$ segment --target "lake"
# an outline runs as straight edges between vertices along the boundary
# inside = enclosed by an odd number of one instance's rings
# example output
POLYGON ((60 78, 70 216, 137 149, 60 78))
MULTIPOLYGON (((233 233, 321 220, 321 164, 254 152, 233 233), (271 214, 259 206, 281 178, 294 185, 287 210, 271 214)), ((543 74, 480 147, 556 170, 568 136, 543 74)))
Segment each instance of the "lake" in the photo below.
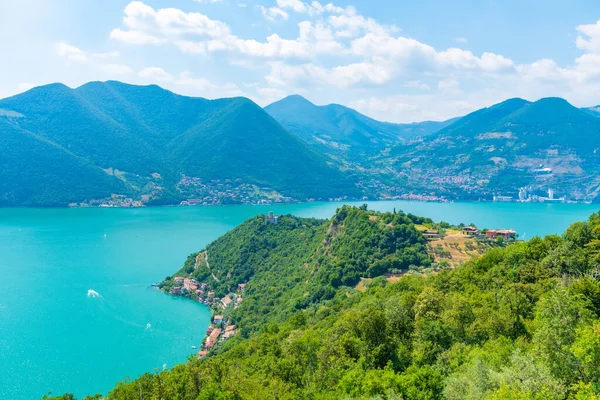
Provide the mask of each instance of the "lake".
MULTIPOLYGON (((135 209, 0 209, 0 399, 36 399, 49 392, 60 394, 68 391, 79 395, 107 392, 116 381, 173 366, 195 353, 191 346, 199 346, 210 319, 210 311, 201 304, 168 296, 149 286, 176 271, 188 256, 250 217, 273 210, 276 214, 290 213, 300 216, 329 218, 342 203, 309 203, 293 205, 263 206, 179 207, 135 209)), ((453 223, 474 223, 481 227, 517 229, 522 238, 561 232, 572 222, 585 219, 599 208, 594 205, 493 203, 429 203, 391 201, 387 202, 369 202, 369 208, 383 211, 396 209, 453 223)))

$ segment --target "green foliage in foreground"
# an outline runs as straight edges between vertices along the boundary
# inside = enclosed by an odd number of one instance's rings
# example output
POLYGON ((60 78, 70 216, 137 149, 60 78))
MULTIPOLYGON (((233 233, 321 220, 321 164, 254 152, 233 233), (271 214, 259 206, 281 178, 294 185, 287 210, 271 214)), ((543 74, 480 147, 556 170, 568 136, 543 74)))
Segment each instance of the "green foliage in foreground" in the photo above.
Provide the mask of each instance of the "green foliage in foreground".
MULTIPOLYGON (((282 323, 264 325, 260 334, 233 344, 203 360, 191 360, 168 371, 143 375, 131 382, 120 382, 107 396, 111 399, 361 399, 600 399, 600 288, 598 264, 600 260, 600 214, 595 214, 586 222, 573 224, 562 237, 550 236, 491 250, 486 255, 459 268, 430 276, 407 276, 392 285, 383 277, 375 278, 364 293, 339 288, 333 298, 294 313, 282 323)), ((363 243, 376 249, 376 243, 363 243)))

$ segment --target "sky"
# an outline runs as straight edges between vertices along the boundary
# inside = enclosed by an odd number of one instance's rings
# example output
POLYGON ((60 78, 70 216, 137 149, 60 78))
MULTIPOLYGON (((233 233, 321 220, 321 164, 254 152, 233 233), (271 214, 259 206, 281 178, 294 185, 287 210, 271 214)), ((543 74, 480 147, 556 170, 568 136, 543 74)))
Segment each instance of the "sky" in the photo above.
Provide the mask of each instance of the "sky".
POLYGON ((300 94, 316 104, 342 103, 379 120, 398 122, 449 119, 516 96, 531 100, 552 96, 562 97, 579 107, 600 105, 600 2, 596 0, 410 0, 336 0, 332 3, 296 0, 0 0, 0 98, 11 96, 37 86, 58 81, 74 88, 90 81, 117 80, 139 85, 157 84, 176 93, 209 98, 245 96, 264 106, 291 94, 300 94))

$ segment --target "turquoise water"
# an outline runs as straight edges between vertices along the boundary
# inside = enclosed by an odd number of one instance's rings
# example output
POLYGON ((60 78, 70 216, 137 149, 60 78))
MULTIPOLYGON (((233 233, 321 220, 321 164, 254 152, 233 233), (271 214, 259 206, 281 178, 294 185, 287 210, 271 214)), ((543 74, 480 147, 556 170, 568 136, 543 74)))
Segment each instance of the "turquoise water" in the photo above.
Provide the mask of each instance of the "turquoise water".
MULTIPOLYGON (((209 310, 197 303, 170 297, 148 287, 178 269, 188 254, 197 250, 251 216, 272 210, 276 213, 292 213, 299 216, 330 217, 341 203, 313 203, 297 205, 271 206, 184 207, 137 209, 0 209, 0 399, 36 399, 49 392, 56 394, 68 391, 80 395, 99 392, 104 394, 119 380, 174 365, 195 352, 191 346, 199 345, 210 318, 209 310), (88 297, 88 289, 98 292, 101 297, 88 297)), ((417 203, 397 202, 369 202, 369 208, 381 210, 400 210, 454 223, 474 223, 481 227, 514 229, 527 238, 537 235, 562 232, 570 223, 587 218, 598 207, 593 205, 468 203, 417 203)))

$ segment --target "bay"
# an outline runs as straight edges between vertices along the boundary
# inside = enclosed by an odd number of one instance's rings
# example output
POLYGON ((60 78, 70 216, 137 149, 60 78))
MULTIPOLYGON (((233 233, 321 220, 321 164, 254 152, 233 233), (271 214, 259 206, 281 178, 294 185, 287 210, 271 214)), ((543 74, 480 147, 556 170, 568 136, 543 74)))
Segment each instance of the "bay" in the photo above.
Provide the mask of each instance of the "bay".
MULTIPOLYGON (((0 399, 36 399, 49 392, 60 394, 69 391, 79 396, 92 393, 107 393, 116 381, 173 366, 195 353, 191 346, 199 346, 210 319, 210 311, 201 304, 168 296, 148 286, 177 270, 188 256, 253 215, 273 210, 276 214, 291 213, 298 216, 329 218, 342 203, 308 203, 294 205, 148 208, 142 209, 0 209, 0 399)), ((585 219, 599 208, 595 205, 515 203, 429 203, 388 201, 368 203, 370 209, 386 211, 399 210, 453 223, 474 223, 481 227, 516 229, 522 238, 562 232, 572 222, 585 219)))

